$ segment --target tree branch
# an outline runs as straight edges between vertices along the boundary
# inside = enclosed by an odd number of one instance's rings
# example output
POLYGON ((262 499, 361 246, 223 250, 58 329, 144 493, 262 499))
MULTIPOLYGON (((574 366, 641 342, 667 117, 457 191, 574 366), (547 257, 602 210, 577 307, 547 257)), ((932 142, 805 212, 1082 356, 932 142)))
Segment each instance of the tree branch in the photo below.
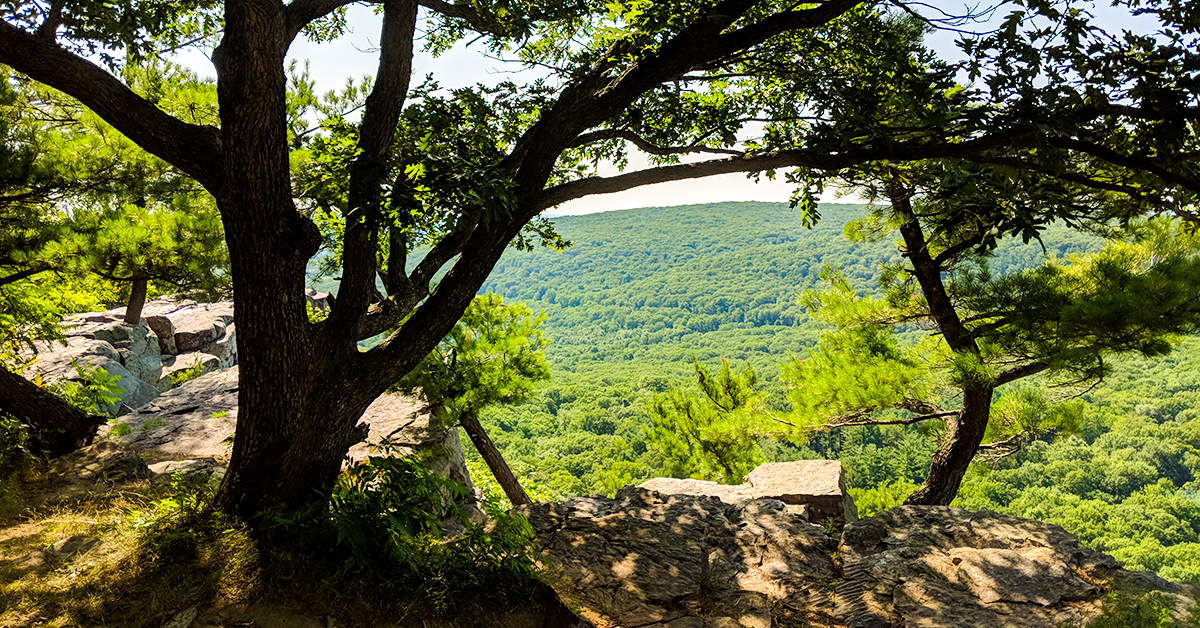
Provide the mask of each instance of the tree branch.
POLYGON ((418 9, 416 0, 386 0, 384 4, 380 59, 372 91, 366 98, 357 144, 358 153, 351 165, 345 230, 343 236, 343 278, 338 294, 338 303, 331 313, 326 329, 349 333, 348 337, 358 336, 354 329, 375 299, 378 238, 384 219, 381 208, 383 184, 389 170, 387 152, 392 143, 410 83, 413 51, 413 40, 418 9))
POLYGON ((139 146, 180 169, 197 180, 210 191, 216 191, 221 183, 221 165, 223 154, 219 132, 215 128, 185 123, 159 109, 152 103, 133 92, 119 80, 96 65, 38 37, 4 22, 0 22, 0 61, 37 81, 73 96, 139 146))
POLYGON ((41 268, 29 268, 0 278, 0 287, 10 284, 47 271, 52 269, 45 267, 41 268))
POLYGON ((942 412, 934 414, 922 415, 904 419, 874 420, 855 420, 860 416, 867 414, 867 412, 855 413, 841 417, 837 417, 837 419, 843 419, 845 422, 837 423, 826 423, 820 427, 830 429, 838 429, 848 427, 879 425, 911 425, 929 420, 940 420, 945 418, 958 416, 960 412, 942 412))
POLYGON ((996 386, 998 386, 1020 379, 1039 373, 1048 369, 1049 365, 1043 362, 1033 362, 1031 363, 1016 367, 1003 372, 996 378, 996 386))
POLYGON ((483 15, 464 4, 455 4, 441 0, 419 0, 420 5, 444 16, 465 21, 473 30, 500 38, 508 35, 506 29, 499 23, 483 15))
POLYGON ((883 147, 865 147, 838 153, 825 153, 801 149, 777 151, 712 160, 695 163, 664 166, 608 177, 590 177, 569 182, 546 189, 532 201, 531 206, 539 211, 588 195, 618 192, 645 185, 740 172, 753 172, 790 167, 804 167, 822 170, 837 170, 876 160, 906 161, 918 159, 951 158, 965 158, 983 151, 1012 145, 1031 134, 1027 129, 1008 131, 957 143, 916 141, 900 143, 883 147))
POLYGON ((715 148, 699 145, 675 147, 665 147, 654 144, 630 130, 618 129, 605 129, 579 135, 567 148, 576 148, 593 142, 617 139, 627 140, 643 152, 654 155, 666 155, 700 153, 707 153, 731 155, 745 155, 744 151, 715 148))
POLYGON ((291 42, 306 25, 344 6, 355 3, 360 0, 294 0, 284 7, 284 15, 287 26, 287 41, 291 42))

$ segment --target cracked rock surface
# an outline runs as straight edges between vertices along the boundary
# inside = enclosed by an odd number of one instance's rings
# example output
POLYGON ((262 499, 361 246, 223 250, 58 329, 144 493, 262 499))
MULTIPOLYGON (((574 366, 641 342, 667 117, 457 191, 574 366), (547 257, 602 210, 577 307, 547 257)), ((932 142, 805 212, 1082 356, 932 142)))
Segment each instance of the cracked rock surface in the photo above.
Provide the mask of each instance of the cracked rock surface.
POLYGON ((613 499, 598 497, 573 498, 561 503, 541 503, 520 509, 535 529, 538 549, 554 565, 552 586, 568 604, 583 609, 583 617, 597 626, 673 628, 807 626, 812 618, 828 625, 834 608, 832 589, 837 573, 833 558, 838 541, 776 500, 751 500, 735 505, 707 496, 663 494, 628 485, 613 499))
POLYGON ((988 512, 936 506, 901 506, 846 526, 840 547, 845 573, 837 588, 839 618, 853 628, 903 626, 907 628, 978 627, 1053 628, 1068 623, 1084 625, 1098 614, 1102 595, 1123 584, 1142 590, 1153 588, 1178 599, 1181 609, 1192 605, 1189 589, 1147 574, 1123 571, 1112 557, 1081 545, 1075 537, 1056 525, 988 512))

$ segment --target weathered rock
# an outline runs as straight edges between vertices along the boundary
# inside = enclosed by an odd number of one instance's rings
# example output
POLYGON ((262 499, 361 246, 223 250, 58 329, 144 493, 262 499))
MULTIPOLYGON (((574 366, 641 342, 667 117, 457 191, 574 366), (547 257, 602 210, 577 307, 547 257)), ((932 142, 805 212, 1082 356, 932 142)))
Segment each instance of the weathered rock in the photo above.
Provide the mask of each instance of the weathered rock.
POLYGON ((226 467, 210 457, 173 461, 165 461, 149 465, 149 469, 152 474, 152 481, 156 483, 169 483, 173 481, 175 474, 179 473, 185 482, 198 483, 203 483, 212 478, 221 478, 224 474, 226 467))
POLYGON ((183 353, 200 350, 214 343, 225 335, 227 326, 233 321, 233 305, 227 301, 209 304, 190 304, 167 314, 176 328, 175 342, 178 353, 183 353))
POLYGON ((308 302, 315 309, 321 311, 327 310, 329 306, 329 293, 319 292, 311 288, 305 290, 305 295, 308 302))
MULTIPOLYGON (((1053 628, 1067 622, 1087 623, 1098 611, 1097 605, 1082 602, 1096 598, 1105 583, 1137 580, 1146 576, 1122 571, 1112 557, 1081 546, 1075 538, 1058 526, 987 512, 973 512, 955 508, 904 506, 846 526, 840 548, 845 578, 837 585, 839 617, 852 628, 901 625, 916 628, 981 627, 1053 628)), ((1157 579, 1150 587, 1184 599, 1184 590, 1178 585, 1157 579)))
POLYGON ((66 343, 35 343, 36 359, 32 371, 48 380, 64 379, 75 381, 80 379, 76 365, 104 369, 110 375, 118 377, 119 400, 104 410, 110 414, 119 414, 122 408, 136 408, 153 399, 159 392, 156 385, 161 373, 161 362, 158 356, 159 350, 156 343, 147 341, 148 329, 145 325, 130 326, 119 321, 114 322, 106 312, 92 316, 77 316, 67 320, 66 343))
MULTIPOLYGON (((228 457, 230 450, 230 436, 235 432, 237 412, 238 369, 234 367, 228 370, 213 372, 190 381, 161 395, 152 402, 123 417, 121 423, 128 425, 129 433, 112 437, 131 449, 145 452, 155 460, 178 460, 202 457, 228 457)), ((101 434, 111 434, 111 428, 101 428, 101 434)))
POLYGON ((746 478, 745 484, 749 485, 751 497, 777 499, 789 505, 808 505, 810 519, 815 523, 828 518, 840 518, 847 523, 858 519, 857 510, 852 499, 846 491, 841 463, 834 460, 804 460, 790 462, 764 463, 751 472, 746 478))
POLYGON ((21 569, 34 569, 58 565, 88 551, 101 543, 100 539, 83 535, 75 535, 57 542, 46 548, 28 553, 10 561, 0 561, 0 566, 5 563, 9 566, 21 569))
POLYGON ((857 510, 852 499, 846 491, 840 462, 827 460, 806 460, 780 463, 764 463, 750 473, 742 485, 722 485, 714 482, 691 479, 655 478, 640 484, 642 488, 670 495, 712 496, 730 504, 739 504, 748 500, 772 499, 784 502, 794 514, 802 515, 813 524, 831 518, 854 522, 857 518, 857 510))
MULTIPOLYGON (((366 440, 351 447, 348 453, 349 460, 361 460, 370 455, 384 454, 402 456, 424 454, 424 464, 432 472, 449 478, 467 487, 469 496, 456 505, 467 512, 471 522, 478 523, 486 518, 476 504, 475 489, 465 462, 457 427, 443 424, 432 417, 423 404, 412 398, 390 393, 379 396, 365 412, 362 421, 370 427, 366 440)), ((451 524, 446 534, 453 535, 462 525, 451 524)))
POLYGON ((576 498, 560 503, 541 503, 519 508, 535 529, 537 547, 553 566, 552 585, 568 605, 582 609, 582 616, 598 625, 631 626, 736 626, 769 628, 774 625, 790 625, 786 618, 792 614, 829 619, 834 609, 831 587, 838 574, 833 561, 836 541, 821 529, 788 512, 784 504, 776 500, 747 500, 737 506, 709 496, 667 495, 628 485, 613 499, 598 497, 576 498))
MULTIPOLYGON (((206 353, 192 352, 174 356, 169 356, 164 360, 163 377, 167 378, 183 370, 194 368, 197 364, 201 365, 201 375, 220 369, 220 358, 206 353)), ((168 384, 167 388, 172 387, 168 384)))
POLYGON ((207 354, 216 357, 218 362, 218 368, 229 368, 237 363, 237 355, 236 332, 235 325, 231 322, 225 329, 225 334, 218 340, 198 350, 201 353, 207 354))
MULTIPOLYGON (((235 366, 229 369, 211 372, 164 393, 150 403, 123 417, 120 422, 128 427, 127 433, 118 436, 112 431, 113 425, 102 427, 100 433, 156 461, 176 461, 200 458, 225 459, 229 456, 238 415, 237 398, 239 369, 235 366)), ((398 395, 386 394, 375 401, 364 414, 362 421, 369 426, 367 441, 354 446, 349 453, 351 460, 384 453, 405 456, 421 451, 433 453, 425 461, 430 470, 460 482, 473 492, 473 486, 461 451, 457 428, 434 423, 418 401, 398 395), (388 448, 380 450, 385 440, 388 448)), ((469 499, 459 504, 478 520, 483 516, 469 499)), ((183 467, 166 466, 154 468, 158 473, 171 473, 183 467)))
MULTIPOLYGON (((44 484, 87 487, 100 483, 111 484, 149 478, 150 474, 148 467, 139 454, 109 441, 102 441, 53 460, 41 480, 44 484)), ((76 491, 64 490, 63 493, 72 493, 76 491)))
POLYGON ((136 377, 140 380, 153 384, 162 378, 163 363, 156 350, 154 354, 143 353, 143 354, 136 353, 129 349, 119 349, 118 352, 120 356, 122 365, 136 377))
POLYGON ((174 336, 176 334, 174 325, 170 319, 164 315, 149 315, 144 318, 148 326, 154 333, 157 339, 161 354, 175 355, 178 351, 174 336))

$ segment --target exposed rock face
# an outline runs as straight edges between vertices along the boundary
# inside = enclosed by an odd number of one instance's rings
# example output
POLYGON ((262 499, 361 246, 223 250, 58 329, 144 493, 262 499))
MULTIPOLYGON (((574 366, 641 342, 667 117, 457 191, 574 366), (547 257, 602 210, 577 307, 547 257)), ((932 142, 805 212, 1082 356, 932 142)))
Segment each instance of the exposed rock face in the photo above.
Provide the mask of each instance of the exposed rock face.
MULTIPOLYGON (((156 463, 152 468, 155 473, 164 474, 164 481, 177 470, 189 475, 199 474, 222 475, 224 469, 205 460, 226 460, 230 454, 238 415, 237 400, 239 368, 235 366, 203 375, 159 396, 150 403, 123 417, 116 423, 101 427, 100 436, 107 436, 156 463), (114 431, 118 425, 128 427, 114 431)), ((370 428, 368 439, 349 450, 351 459, 363 459, 384 440, 390 441, 394 455, 406 456, 418 451, 433 452, 426 463, 432 471, 458 481, 473 491, 473 486, 463 457, 456 427, 445 426, 433 421, 416 400, 386 393, 369 406, 362 419, 370 428)), ((471 514, 482 515, 473 508, 474 499, 469 498, 463 505, 471 514)))
POLYGON ((199 363, 206 372, 237 364, 236 337, 234 332, 232 304, 227 302, 208 304, 160 299, 146 304, 142 321, 137 326, 123 323, 124 308, 76 315, 64 320, 66 343, 39 343, 35 346, 37 359, 32 370, 49 379, 79 379, 71 360, 91 367, 104 369, 111 375, 119 376, 120 399, 108 412, 119 415, 141 407, 172 387, 171 374, 199 363))
POLYGON ((841 465, 838 461, 822 460, 764 463, 750 473, 742 485, 721 485, 714 482, 690 479, 656 478, 642 483, 640 487, 669 495, 705 495, 715 497, 729 504, 738 504, 755 499, 774 499, 787 504, 790 511, 803 516, 812 523, 819 523, 830 518, 839 518, 846 522, 857 520, 857 510, 852 499, 846 491, 841 465))
POLYGON ((1082 546, 1074 537, 1058 526, 987 512, 973 512, 955 508, 904 506, 846 526, 840 548, 845 577, 837 584, 839 618, 853 628, 868 628, 900 625, 913 628, 990 627, 1053 628, 1067 622, 1085 623, 1098 613, 1098 597, 1117 583, 1128 583, 1139 589, 1153 588, 1184 599, 1184 588, 1170 582, 1120 569, 1112 557, 1082 546))
POLYGON ((711 628, 818 626, 860 628, 1056 628, 1068 622, 1085 625, 1099 614, 1105 595, 1118 587, 1135 594, 1153 589, 1175 598, 1177 610, 1186 611, 1194 606, 1195 590, 1142 572, 1126 572, 1109 556, 1081 546, 1075 538, 1057 526, 998 514, 943 507, 901 507, 847 525, 839 543, 820 528, 789 512, 780 500, 741 500, 734 504, 711 496, 667 495, 628 485, 613 499, 593 497, 522 507, 536 531, 536 546, 553 566, 551 583, 562 598, 598 627, 711 628))
POLYGON ((520 508, 535 529, 538 550, 555 565, 552 585, 568 604, 585 610, 582 616, 597 625, 685 628, 708 626, 765 628, 801 624, 814 618, 830 619, 834 609, 832 586, 838 574, 833 558, 837 541, 822 529, 789 512, 778 500, 750 500, 734 505, 709 496, 667 495, 628 485, 613 499, 598 497, 576 498, 560 503, 541 503, 520 508))

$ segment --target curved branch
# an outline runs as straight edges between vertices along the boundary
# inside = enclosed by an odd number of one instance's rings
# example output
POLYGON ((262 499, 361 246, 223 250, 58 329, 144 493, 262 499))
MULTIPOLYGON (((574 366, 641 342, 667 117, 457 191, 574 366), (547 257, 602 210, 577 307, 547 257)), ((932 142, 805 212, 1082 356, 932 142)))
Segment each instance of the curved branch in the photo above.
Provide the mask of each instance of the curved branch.
POLYGON ((419 0, 420 5, 443 16, 463 20, 475 31, 488 34, 497 37, 508 37, 507 31, 501 24, 474 10, 464 4, 455 4, 441 0, 419 0))
POLYGON ((76 98, 140 147, 184 171, 213 192, 220 187, 223 153, 219 132, 213 127, 188 124, 164 112, 149 101, 137 95, 118 79, 94 64, 54 44, 4 22, 0 22, 0 62, 38 81, 76 98))
POLYGON ((621 129, 605 129, 579 135, 567 148, 576 148, 593 142, 617 139, 627 140, 643 152, 653 155, 666 155, 700 153, 706 153, 732 155, 745 155, 744 151, 728 149, 713 148, 701 145, 696 145, 676 147, 665 147, 654 144, 633 131, 621 129))
POLYGON ((778 151, 691 163, 665 166, 607 177, 589 177, 554 186, 544 191, 533 200, 532 206, 540 211, 574 199, 590 195, 618 192, 645 185, 740 172, 753 172, 790 167, 803 167, 821 170, 837 170, 876 160, 907 161, 911 160, 955 157, 965 158, 987 150, 1013 145, 1030 136, 1032 131, 1020 129, 957 143, 908 142, 879 148, 868 147, 840 153, 826 153, 801 149, 778 151))
POLYGON ((284 14, 287 26, 287 41, 292 41, 306 25, 342 7, 360 0, 294 0, 284 7, 284 14))

